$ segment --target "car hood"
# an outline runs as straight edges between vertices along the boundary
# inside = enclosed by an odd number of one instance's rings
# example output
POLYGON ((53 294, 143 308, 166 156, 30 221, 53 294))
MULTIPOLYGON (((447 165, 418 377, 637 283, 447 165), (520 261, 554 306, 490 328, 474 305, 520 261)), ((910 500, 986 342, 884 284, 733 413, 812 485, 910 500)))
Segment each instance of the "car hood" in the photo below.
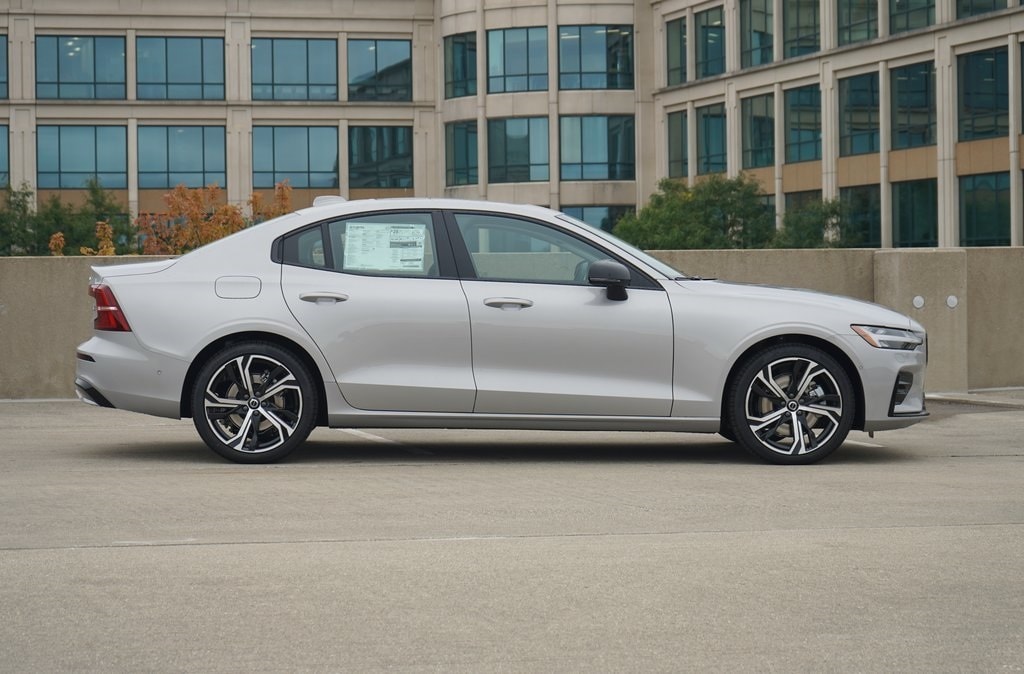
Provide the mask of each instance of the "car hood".
POLYGON ((821 318, 826 314, 834 316, 847 326, 858 323, 922 331, 924 327, 904 314, 874 303, 848 297, 810 290, 712 280, 676 280, 676 285, 685 293, 697 293, 726 302, 733 300, 770 303, 774 314, 781 315, 788 313, 805 316, 808 310, 814 310, 821 318))

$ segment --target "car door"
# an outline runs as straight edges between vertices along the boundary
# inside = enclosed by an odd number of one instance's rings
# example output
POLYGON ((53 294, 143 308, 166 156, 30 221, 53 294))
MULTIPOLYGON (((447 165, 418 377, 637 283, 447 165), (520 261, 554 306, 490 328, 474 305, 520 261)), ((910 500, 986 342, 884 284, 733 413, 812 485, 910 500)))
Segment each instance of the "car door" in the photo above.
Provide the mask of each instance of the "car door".
POLYGON ((473 371, 478 389, 474 412, 491 414, 601 415, 614 416, 669 416, 672 402, 673 325, 667 293, 633 268, 634 279, 626 301, 609 300, 606 289, 588 284, 586 271, 591 263, 614 255, 552 224, 521 218, 473 212, 449 212, 448 223, 468 304, 472 331, 473 371))
POLYGON ((456 274, 450 246, 439 215, 437 227, 430 212, 395 212, 353 216, 324 223, 289 235, 281 241, 282 291, 290 311, 322 351, 347 402, 357 409, 426 412, 472 412, 475 393, 471 359, 470 328, 465 297, 456 274))

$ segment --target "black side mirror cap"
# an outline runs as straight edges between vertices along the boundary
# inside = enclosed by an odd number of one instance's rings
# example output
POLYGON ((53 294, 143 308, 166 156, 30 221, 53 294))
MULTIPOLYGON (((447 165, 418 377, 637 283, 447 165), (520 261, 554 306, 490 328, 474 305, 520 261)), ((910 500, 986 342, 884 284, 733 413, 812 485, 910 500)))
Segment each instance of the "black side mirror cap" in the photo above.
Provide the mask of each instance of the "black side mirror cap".
POLYGON ((625 301, 628 296, 626 289, 631 279, 630 270, 620 262, 610 259, 603 259, 591 263, 588 273, 588 282, 592 285, 603 286, 607 288, 607 296, 610 301, 625 301))

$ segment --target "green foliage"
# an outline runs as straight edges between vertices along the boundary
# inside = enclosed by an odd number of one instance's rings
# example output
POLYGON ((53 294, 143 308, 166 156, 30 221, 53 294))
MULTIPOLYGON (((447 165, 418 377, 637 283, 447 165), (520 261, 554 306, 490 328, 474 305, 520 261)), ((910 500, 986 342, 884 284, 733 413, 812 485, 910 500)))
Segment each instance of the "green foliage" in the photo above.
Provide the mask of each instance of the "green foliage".
POLYGON ((24 183, 18 189, 6 188, 6 200, 0 207, 0 255, 49 255, 49 240, 54 233, 63 232, 66 254, 77 255, 82 247, 96 246, 96 223, 107 220, 113 228, 113 239, 118 253, 129 253, 138 251, 134 230, 122 206, 94 180, 87 183, 84 203, 78 207, 62 202, 54 195, 42 202, 34 212, 31 207, 33 194, 31 187, 24 183))
POLYGON ((840 225, 843 220, 843 207, 837 198, 832 200, 810 201, 798 207, 786 211, 782 227, 776 234, 771 247, 780 248, 817 248, 834 247, 839 244, 840 225))
POLYGON ((643 249, 701 249, 762 248, 770 245, 774 235, 774 213, 766 207, 757 181, 744 175, 735 178, 713 175, 690 187, 679 181, 666 179, 659 182, 659 192, 652 196, 649 203, 636 215, 628 214, 619 220, 614 230, 616 235, 643 249))

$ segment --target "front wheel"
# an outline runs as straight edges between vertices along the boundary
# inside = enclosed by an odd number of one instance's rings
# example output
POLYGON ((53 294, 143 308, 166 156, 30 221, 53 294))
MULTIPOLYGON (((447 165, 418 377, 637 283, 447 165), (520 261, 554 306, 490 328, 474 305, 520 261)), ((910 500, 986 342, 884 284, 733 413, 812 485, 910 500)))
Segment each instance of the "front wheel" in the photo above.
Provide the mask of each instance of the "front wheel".
POLYGON ((238 463, 266 463, 279 460, 303 443, 316 425, 318 400, 313 379, 305 365, 289 351, 270 343, 262 342, 248 342, 224 348, 204 364, 197 376, 192 395, 193 420, 197 430, 208 446, 221 456, 238 463))
POLYGON ((808 464, 818 461, 834 451, 844 442, 852 426, 856 403, 850 378, 836 360, 820 349, 803 344, 785 344, 768 348, 757 354, 741 367, 728 389, 729 426, 739 443, 756 455, 772 463, 785 464, 808 464))

